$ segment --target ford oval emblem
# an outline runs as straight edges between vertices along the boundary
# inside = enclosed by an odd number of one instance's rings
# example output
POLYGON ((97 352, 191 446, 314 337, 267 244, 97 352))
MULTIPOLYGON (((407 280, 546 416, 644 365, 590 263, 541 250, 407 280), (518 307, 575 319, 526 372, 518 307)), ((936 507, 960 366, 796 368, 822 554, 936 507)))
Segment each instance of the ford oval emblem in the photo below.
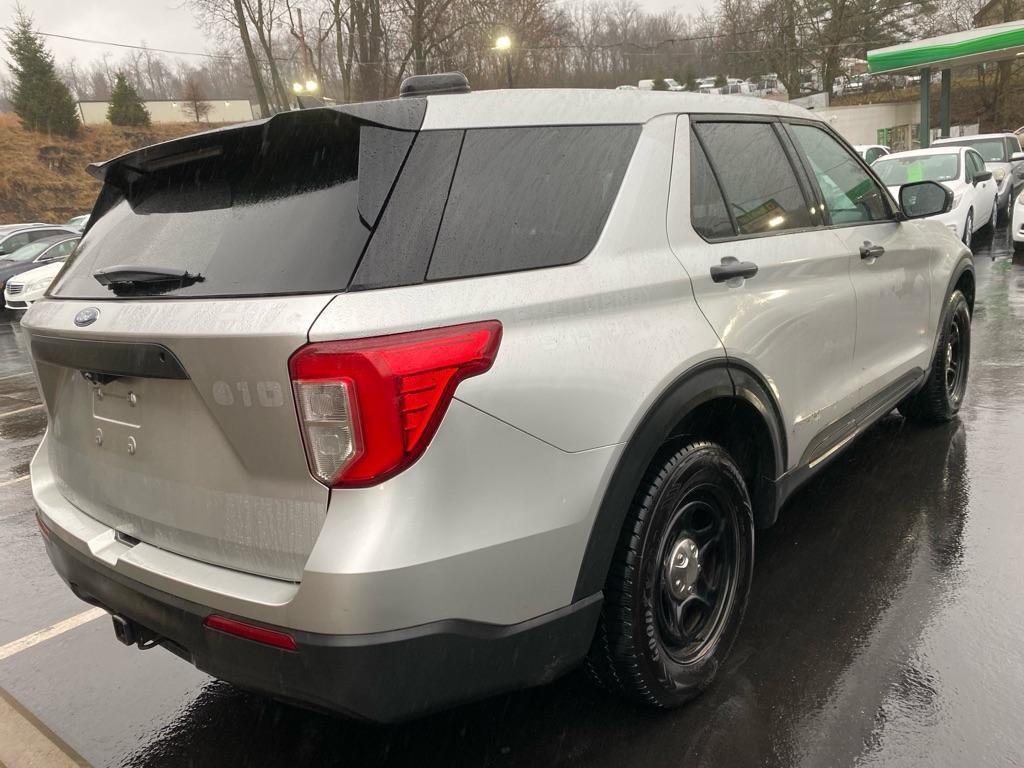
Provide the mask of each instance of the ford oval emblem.
POLYGON ((75 315, 74 320, 75 325, 79 327, 89 326, 97 320, 99 315, 99 310, 94 307, 89 307, 80 311, 75 315))

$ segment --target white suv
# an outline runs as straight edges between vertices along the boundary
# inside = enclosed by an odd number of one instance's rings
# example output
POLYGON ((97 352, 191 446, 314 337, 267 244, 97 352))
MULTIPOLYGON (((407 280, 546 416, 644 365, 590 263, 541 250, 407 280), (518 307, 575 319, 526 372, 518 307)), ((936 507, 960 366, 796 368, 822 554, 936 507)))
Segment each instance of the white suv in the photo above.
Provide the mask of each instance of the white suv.
POLYGON ((970 252, 939 223, 908 220, 948 209, 951 193, 931 181, 904 186, 902 211, 855 152, 811 113, 777 102, 671 93, 559 90, 459 93, 460 77, 414 78, 397 100, 292 112, 139 150, 92 169, 105 182, 88 229, 66 269, 24 318, 50 424, 32 466, 32 484, 49 556, 77 595, 110 611, 122 642, 165 647, 213 675, 288 700, 379 721, 400 719, 503 690, 546 682, 584 662, 596 680, 627 697, 661 707, 680 704, 710 684, 738 633, 752 575, 755 528, 771 525, 788 497, 877 419, 894 408, 924 420, 950 420, 960 407, 967 379, 974 280, 970 252))

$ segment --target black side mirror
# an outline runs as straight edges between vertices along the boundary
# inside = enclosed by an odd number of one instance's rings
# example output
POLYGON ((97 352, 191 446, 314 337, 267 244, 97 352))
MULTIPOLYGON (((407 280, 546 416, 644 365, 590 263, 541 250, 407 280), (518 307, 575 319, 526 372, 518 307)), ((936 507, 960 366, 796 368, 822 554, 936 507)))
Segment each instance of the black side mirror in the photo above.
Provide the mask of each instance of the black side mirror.
POLYGON ((986 181, 992 179, 993 175, 992 171, 986 170, 975 174, 973 179, 975 184, 986 181))
POLYGON ((908 219, 922 218, 946 213, 952 209, 953 199, 953 192, 943 185, 932 181, 922 181, 902 185, 899 190, 899 202, 901 210, 908 219))

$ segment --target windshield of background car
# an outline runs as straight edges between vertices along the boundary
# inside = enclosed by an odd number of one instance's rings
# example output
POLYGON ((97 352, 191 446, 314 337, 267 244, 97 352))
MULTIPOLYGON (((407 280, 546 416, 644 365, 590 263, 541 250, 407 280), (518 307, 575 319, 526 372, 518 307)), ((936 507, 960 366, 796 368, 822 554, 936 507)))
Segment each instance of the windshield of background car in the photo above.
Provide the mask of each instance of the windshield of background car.
POLYGON ((53 242, 37 242, 39 241, 24 246, 2 257, 5 261, 28 261, 37 257, 53 245, 53 242))
POLYGON ((1009 159, 1006 152, 1006 144, 1002 138, 989 138, 991 139, 965 140, 953 142, 943 142, 943 146, 967 146, 971 147, 980 153, 984 160, 988 162, 1008 162, 1009 159))
POLYGON ((957 180, 960 175, 959 155, 954 153, 907 157, 889 156, 876 160, 872 165, 872 169, 886 185, 891 187, 921 181, 933 181, 940 182, 957 180))
POLYGON ((122 265, 183 270, 203 278, 184 286, 172 283, 159 294, 175 297, 243 296, 333 292, 394 286, 564 264, 580 260, 595 246, 641 131, 638 125, 561 126, 430 131, 419 132, 379 127, 327 109, 323 116, 288 117, 273 124, 264 150, 262 134, 215 137, 224 147, 214 155, 149 172, 112 193, 113 203, 91 226, 51 295, 63 297, 108 299, 112 294, 92 276, 101 268, 122 265))

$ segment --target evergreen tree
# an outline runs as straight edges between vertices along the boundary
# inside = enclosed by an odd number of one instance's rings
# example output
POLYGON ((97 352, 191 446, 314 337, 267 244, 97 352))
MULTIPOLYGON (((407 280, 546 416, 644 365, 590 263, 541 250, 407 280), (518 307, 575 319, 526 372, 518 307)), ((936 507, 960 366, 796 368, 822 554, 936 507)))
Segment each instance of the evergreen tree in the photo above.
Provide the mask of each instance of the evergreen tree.
POLYGON ((107 111, 107 119, 114 125, 150 126, 150 116, 143 102, 135 89, 128 81, 123 72, 117 72, 111 95, 110 105, 107 111))
POLYGON ((47 51, 41 39, 32 29, 32 20, 23 7, 17 5, 14 25, 6 30, 6 48, 12 60, 9 64, 14 80, 11 99, 15 111, 26 129, 74 137, 79 127, 79 119, 75 103, 68 88, 57 76, 52 55, 47 51))

